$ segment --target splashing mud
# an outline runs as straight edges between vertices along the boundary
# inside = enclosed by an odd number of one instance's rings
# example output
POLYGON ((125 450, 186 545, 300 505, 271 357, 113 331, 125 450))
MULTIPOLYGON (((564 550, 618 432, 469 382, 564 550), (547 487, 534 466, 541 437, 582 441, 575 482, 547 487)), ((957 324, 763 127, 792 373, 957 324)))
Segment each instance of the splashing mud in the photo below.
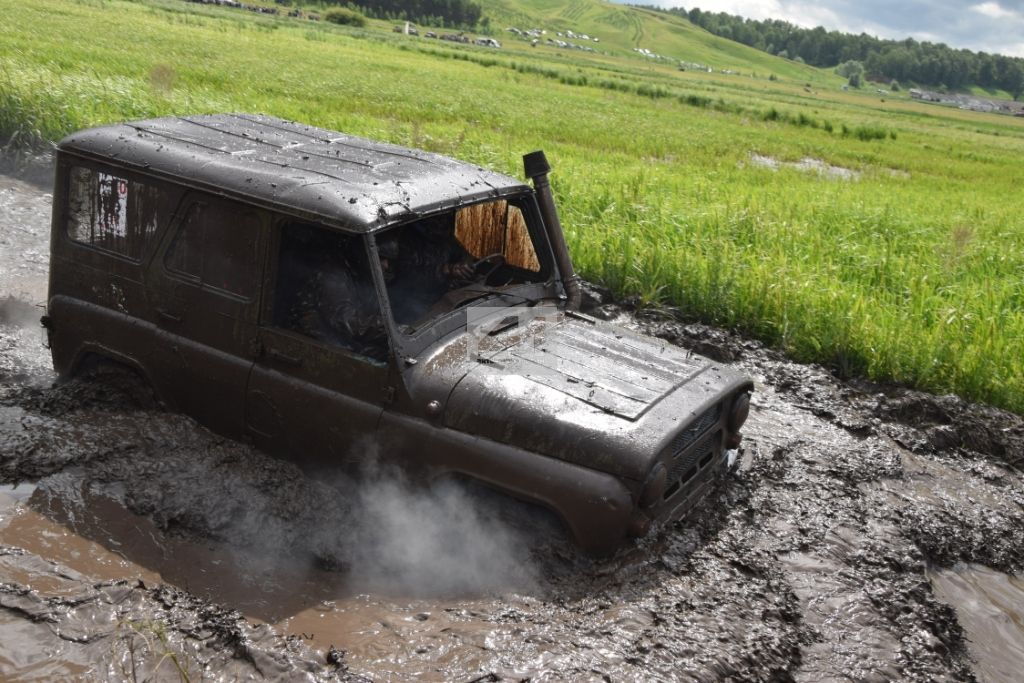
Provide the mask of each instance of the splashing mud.
POLYGON ((738 472, 683 523, 671 525, 608 561, 594 562, 577 554, 548 515, 452 482, 427 490, 410 487, 397 474, 380 470, 354 483, 333 473, 312 474, 206 431, 187 418, 154 410, 123 380, 53 384, 46 351, 40 347, 34 305, 45 297, 47 196, 31 186, 0 175, 0 207, 25 206, 23 212, 4 212, 0 250, 0 545, 0 678, 180 679, 262 678, 308 680, 723 680, 1012 680, 1024 651, 1019 609, 1024 565, 1024 420, 997 410, 890 386, 840 381, 824 368, 795 364, 759 344, 661 312, 626 310, 593 287, 588 293, 590 310, 742 368, 758 381, 738 472))

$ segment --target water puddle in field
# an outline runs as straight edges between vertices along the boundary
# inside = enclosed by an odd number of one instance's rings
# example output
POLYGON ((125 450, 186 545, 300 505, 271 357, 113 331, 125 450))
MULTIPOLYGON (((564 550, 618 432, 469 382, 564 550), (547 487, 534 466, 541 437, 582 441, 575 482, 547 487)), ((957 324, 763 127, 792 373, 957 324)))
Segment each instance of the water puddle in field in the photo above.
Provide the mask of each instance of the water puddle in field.
MULTIPOLYGON (((185 590, 197 600, 223 605, 244 615, 248 626, 272 629, 303 655, 326 666, 332 660, 376 678, 382 675, 419 680, 449 680, 475 673, 494 653, 487 643, 516 638, 517 627, 495 625, 495 614, 538 602, 528 594, 538 591, 530 548, 515 556, 502 505, 488 507, 469 493, 436 488, 429 494, 370 483, 375 497, 392 496, 386 514, 362 518, 350 508, 333 509, 328 497, 360 492, 333 490, 297 473, 292 466, 215 437, 175 415, 135 412, 131 420, 136 432, 119 423, 117 414, 87 412, 52 420, 48 434, 31 442, 10 440, 16 450, 36 454, 41 462, 55 462, 49 450, 79 452, 79 463, 42 477, 38 482, 0 488, 0 576, 15 592, 14 597, 0 594, 0 607, 17 608, 11 599, 79 602, 92 599, 97 581, 148 588, 167 584, 185 590), (123 449, 96 456, 93 433, 108 434, 123 449), (405 537, 404 553, 395 554, 395 545, 375 536, 370 526, 386 527, 393 540, 405 537), (464 547, 451 547, 437 526, 454 530, 464 547), (246 478, 231 475, 235 468, 256 473, 246 478), (140 436, 154 448, 136 450, 140 436), (427 540, 429 548, 411 541, 412 534, 427 540), (488 553, 484 557, 469 546, 475 543, 488 553), (475 516, 486 508, 488 521, 475 516), (501 544, 491 546, 484 533, 501 544)), ((35 661, 20 660, 19 619, 0 624, 0 640, 11 643, 11 653, 0 646, 0 674, 35 675, 35 661)), ((97 640, 120 642, 125 624, 160 622, 161 612, 143 604, 123 616, 118 604, 103 606, 101 620, 118 625, 116 631, 95 633, 97 640)), ((69 655, 66 669, 46 669, 47 675, 68 675, 92 656, 92 668, 115 666, 108 654, 93 652, 86 659, 69 655)), ((84 628, 73 616, 52 617, 58 632, 84 628)), ((541 534, 549 520, 528 514, 518 523, 537 523, 541 534)), ((25 410, 4 408, 21 426, 27 422, 25 410)), ((281 643, 274 641, 268 654, 278 656, 281 643)), ((74 648, 51 635, 54 647, 74 648)), ((187 642, 179 647, 180 657, 190 657, 187 642)), ((202 611, 191 616, 207 629, 202 611)))
POLYGON ((820 159, 810 157, 806 157, 794 162, 783 161, 774 157, 752 153, 749 157, 751 164, 758 167, 776 170, 783 168, 789 168, 810 173, 815 173, 820 176, 843 180, 857 180, 861 177, 861 173, 855 170, 830 164, 820 159))
POLYGON ((1009 575, 980 565, 959 564, 949 569, 931 570, 929 574, 930 582, 938 597, 955 608, 958 618, 966 633, 969 649, 978 662, 976 672, 981 681, 1011 683, 1020 680, 1024 667, 1024 576, 1009 575))
MULTIPOLYGON (((517 640, 522 630, 517 625, 497 626, 492 622, 496 612, 536 609, 537 600, 509 593, 505 596, 454 594, 450 597, 414 597, 398 586, 384 587, 386 580, 321 569, 304 560, 249 552, 239 547, 161 530, 148 518, 128 510, 115 497, 91 487, 78 477, 58 473, 39 483, 0 488, 0 572, 6 581, 19 586, 39 600, 82 601, 96 582, 126 582, 142 586, 175 585, 202 599, 219 603, 241 612, 253 624, 266 624, 285 636, 294 636, 311 655, 325 664, 332 651, 343 651, 347 667, 374 677, 444 681, 494 669, 492 658, 503 642, 517 640)), ((0 672, 53 676, 93 673, 105 657, 73 655, 46 658, 46 666, 18 654, 32 649, 29 638, 55 641, 17 619, 0 619, 0 672)), ((531 669, 515 668, 514 676, 529 675, 531 669)), ((60 619, 61 628, 81 626, 60 619)), ((117 620, 113 613, 103 615, 106 620, 117 620)), ((11 607, 8 601, 0 600, 0 607, 11 607)))

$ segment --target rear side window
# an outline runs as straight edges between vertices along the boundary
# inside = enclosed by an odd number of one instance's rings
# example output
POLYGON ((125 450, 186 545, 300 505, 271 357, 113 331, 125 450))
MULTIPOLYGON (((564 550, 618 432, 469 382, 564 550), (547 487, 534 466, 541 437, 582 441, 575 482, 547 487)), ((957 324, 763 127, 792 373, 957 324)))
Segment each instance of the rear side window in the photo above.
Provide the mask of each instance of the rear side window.
POLYGON ((68 206, 66 232, 73 241, 137 261, 141 260, 147 247, 153 240, 157 232, 157 220, 162 211, 167 211, 168 199, 156 186, 138 181, 116 172, 110 173, 91 168, 72 166, 69 173, 68 206))
POLYGON ((210 198, 193 202, 185 210, 165 259, 166 268, 208 288, 213 288, 251 300, 257 290, 257 249, 260 218, 255 209, 216 199, 210 198))

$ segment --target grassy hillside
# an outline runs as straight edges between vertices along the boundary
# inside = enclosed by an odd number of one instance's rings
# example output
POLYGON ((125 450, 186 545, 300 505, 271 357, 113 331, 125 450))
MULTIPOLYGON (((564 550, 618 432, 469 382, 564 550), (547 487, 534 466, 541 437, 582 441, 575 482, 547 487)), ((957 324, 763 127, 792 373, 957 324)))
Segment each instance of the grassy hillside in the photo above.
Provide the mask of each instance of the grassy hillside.
MULTIPOLYGON (((570 30, 600 38, 600 43, 587 43, 593 47, 619 55, 627 55, 638 60, 646 59, 632 53, 632 48, 646 48, 655 53, 678 60, 708 65, 716 70, 728 70, 767 76, 771 73, 795 79, 821 81, 823 75, 821 71, 790 61, 780 59, 732 41, 717 37, 681 18, 640 8, 594 0, 485 0, 482 4, 494 27, 545 28, 550 32, 570 30)), ((826 75, 829 80, 842 81, 826 75)))
MULTIPOLYGON (((173 113, 257 111, 447 153, 520 176, 522 153, 543 147, 556 168, 552 178, 575 258, 582 274, 652 302, 671 302, 697 317, 753 333, 803 359, 827 362, 841 372, 903 381, 936 391, 952 391, 1024 412, 1024 227, 1019 196, 1024 182, 1024 120, 947 109, 867 92, 841 92, 826 73, 812 79, 784 75, 702 73, 653 64, 627 53, 608 55, 544 48, 509 40, 501 51, 394 34, 384 21, 357 30, 168 0, 36 0, 5 5, 0 45, 0 144, 25 145, 99 123, 173 113)), ((579 4, 596 21, 601 11, 632 11, 607 5, 579 4)), ((646 32, 673 32, 641 12, 646 32)))

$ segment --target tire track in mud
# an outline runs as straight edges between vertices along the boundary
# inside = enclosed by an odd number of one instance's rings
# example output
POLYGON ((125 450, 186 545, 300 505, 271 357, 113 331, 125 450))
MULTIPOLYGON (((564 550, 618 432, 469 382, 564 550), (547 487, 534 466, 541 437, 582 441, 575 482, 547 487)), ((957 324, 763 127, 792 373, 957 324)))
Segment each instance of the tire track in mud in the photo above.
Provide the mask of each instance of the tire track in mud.
MULTIPOLYGON (((203 430, 187 418, 138 407, 129 388, 118 383, 72 382, 51 388, 38 338, 23 333, 35 312, 24 298, 13 297, 0 320, 0 481, 36 481, 31 498, 0 511, 0 633, 27 632, 59 649, 52 672, 118 672, 134 664, 149 672, 170 651, 216 680, 251 674, 329 680, 364 675, 385 680, 547 677, 552 679, 671 680, 975 680, 975 657, 955 609, 937 599, 928 577, 934 570, 978 562, 1007 573, 1024 570, 1024 421, 994 409, 888 386, 839 381, 821 367, 797 365, 754 342, 667 315, 628 312, 622 321, 749 372, 758 382, 739 471, 692 515, 610 561, 595 563, 576 555, 556 532, 537 532, 542 520, 469 497, 456 499, 462 511, 472 505, 528 541, 507 561, 531 570, 476 592, 450 585, 440 594, 396 589, 389 577, 353 586, 354 545, 374 545, 372 538, 340 537, 336 531, 352 524, 352 492, 203 430), (45 556, 48 550, 18 548, 7 535, 34 516, 51 531, 84 538, 127 578, 143 566, 145 580, 96 578, 45 556), (168 647, 155 646, 162 628, 168 647)), ((623 310, 592 288, 590 309, 602 317, 623 316, 623 310)), ((18 671, 39 670, 42 646, 17 663, 18 671)), ((0 263, 17 258, 17 250, 4 249, 0 263)))

